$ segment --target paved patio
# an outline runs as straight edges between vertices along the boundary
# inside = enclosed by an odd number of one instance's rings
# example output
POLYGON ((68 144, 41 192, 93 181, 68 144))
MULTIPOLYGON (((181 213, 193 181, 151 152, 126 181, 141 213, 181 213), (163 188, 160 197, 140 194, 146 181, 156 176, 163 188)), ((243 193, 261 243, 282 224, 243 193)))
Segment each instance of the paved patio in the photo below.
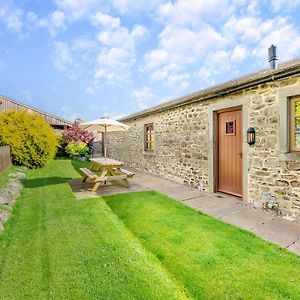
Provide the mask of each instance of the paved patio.
POLYGON ((260 210, 246 207, 239 198, 233 197, 223 194, 211 194, 190 188, 184 185, 175 183, 168 180, 156 177, 148 174, 138 173, 130 180, 130 188, 127 189, 119 186, 106 186, 99 189, 97 193, 93 193, 87 190, 90 186, 81 182, 82 181, 77 179, 69 181, 75 196, 79 199, 122 193, 151 190, 155 190, 172 198, 194 209, 199 210, 207 214, 217 218, 225 222, 232 224, 250 231, 268 241, 270 241, 300 255, 300 223, 291 222, 282 218, 260 210))

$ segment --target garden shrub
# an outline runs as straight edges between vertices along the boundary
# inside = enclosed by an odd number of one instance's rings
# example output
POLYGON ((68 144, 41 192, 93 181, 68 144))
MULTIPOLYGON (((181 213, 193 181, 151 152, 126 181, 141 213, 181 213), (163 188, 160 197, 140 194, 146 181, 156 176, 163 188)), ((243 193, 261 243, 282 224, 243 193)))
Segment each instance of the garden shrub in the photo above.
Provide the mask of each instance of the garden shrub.
POLYGON ((65 157, 67 156, 66 152, 66 148, 65 150, 67 144, 64 140, 62 135, 58 134, 57 136, 58 144, 56 155, 56 157, 65 157))
POLYGON ((9 145, 11 148, 11 154, 13 163, 17 165, 22 165, 31 168, 43 167, 46 162, 54 157, 56 152, 58 142, 57 141, 57 137, 54 131, 51 127, 39 114, 26 111, 20 111, 12 110, 0 113, 0 145, 9 145))
POLYGON ((76 121, 71 127, 67 128, 62 132, 63 138, 66 143, 75 142, 83 142, 89 145, 91 145, 94 139, 93 133, 87 130, 81 129, 76 121))
MULTIPOLYGON (((76 120, 73 125, 71 127, 63 129, 61 140, 60 138, 59 145, 57 155, 59 157, 63 157, 67 155, 69 156, 71 155, 66 152, 66 149, 67 145, 71 142, 77 142, 75 143, 84 142, 90 149, 92 146, 92 142, 93 144, 94 137, 93 133, 87 130, 80 128, 79 124, 76 120)), ((76 148, 74 143, 73 147, 75 147, 76 148)))
POLYGON ((83 142, 70 142, 66 147, 66 153, 72 158, 88 156, 89 152, 89 148, 87 144, 83 142))

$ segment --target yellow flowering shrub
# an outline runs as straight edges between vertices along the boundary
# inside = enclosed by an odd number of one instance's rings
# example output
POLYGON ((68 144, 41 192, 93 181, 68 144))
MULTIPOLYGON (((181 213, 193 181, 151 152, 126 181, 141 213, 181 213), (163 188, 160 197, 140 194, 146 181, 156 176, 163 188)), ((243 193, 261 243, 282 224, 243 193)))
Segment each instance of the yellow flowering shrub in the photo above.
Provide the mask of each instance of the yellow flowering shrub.
POLYGON ((26 111, 22 111, 10 110, 12 111, 0 112, 0 145, 9 145, 11 149, 12 160, 15 165, 22 165, 31 168, 41 167, 49 160, 55 156, 58 143, 57 136, 51 127, 39 114, 26 111))

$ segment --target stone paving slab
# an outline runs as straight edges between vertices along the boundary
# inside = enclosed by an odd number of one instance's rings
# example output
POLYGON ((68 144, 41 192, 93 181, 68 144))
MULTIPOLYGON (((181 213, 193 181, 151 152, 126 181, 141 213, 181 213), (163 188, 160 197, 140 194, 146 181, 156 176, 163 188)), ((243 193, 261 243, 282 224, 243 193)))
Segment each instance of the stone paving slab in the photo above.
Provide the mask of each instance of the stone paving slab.
POLYGON ((221 219, 233 225, 238 226, 244 229, 248 230, 253 231, 255 227, 265 224, 271 221, 274 217, 258 210, 253 209, 244 207, 238 211, 229 213, 229 214, 223 216, 221 219))
POLYGON ((188 206, 194 209, 198 209, 200 206, 202 201, 203 200, 201 199, 205 197, 203 194, 203 196, 192 198, 190 198, 186 200, 185 199, 183 203, 188 206))
POLYGON ((237 198, 225 196, 206 194, 203 193, 202 197, 197 197, 199 198, 185 200, 184 203, 189 206, 193 208, 201 211, 207 214, 220 218, 225 215, 238 211, 243 208, 243 206, 240 200, 237 200, 237 198))
POLYGON ((298 240, 287 248, 288 250, 295 253, 299 255, 300 253, 300 239, 298 240))
POLYGON ((199 197, 201 194, 202 193, 197 190, 195 190, 183 188, 179 186, 170 186, 172 185, 165 187, 161 187, 155 188, 155 190, 163 194, 165 194, 174 199, 177 201, 182 201, 186 199, 194 198, 195 197, 199 197))
POLYGON ((199 210, 214 217, 222 219, 222 217, 233 212, 235 212, 241 210, 242 208, 241 204, 237 203, 226 203, 226 199, 224 202, 224 203, 211 206, 201 206, 197 209, 199 210))
POLYGON ((83 184, 82 179, 73 179, 68 181, 73 192, 76 198, 79 199, 92 198, 102 196, 107 196, 116 194, 120 194, 132 192, 146 191, 149 190, 147 187, 142 186, 138 184, 133 181, 129 181, 130 186, 128 188, 121 186, 117 185, 107 184, 106 186, 102 186, 98 189, 96 193, 91 191, 94 185, 93 183, 87 183, 89 182, 84 183, 83 184))
POLYGON ((253 229, 253 232, 266 240, 270 241, 279 245, 285 248, 291 245, 295 241, 300 238, 300 224, 288 221, 277 217, 266 223, 258 226, 253 229))

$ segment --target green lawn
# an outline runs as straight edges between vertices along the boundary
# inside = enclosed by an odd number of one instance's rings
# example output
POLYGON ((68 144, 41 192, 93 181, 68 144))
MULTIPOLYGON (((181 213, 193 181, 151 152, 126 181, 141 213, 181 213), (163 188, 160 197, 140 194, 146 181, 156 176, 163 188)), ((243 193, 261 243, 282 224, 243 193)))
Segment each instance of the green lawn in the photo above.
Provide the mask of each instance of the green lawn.
POLYGON ((79 201, 75 199, 66 181, 70 178, 79 177, 69 160, 52 161, 45 169, 29 171, 24 182, 25 187, 14 209, 13 214, 4 232, 0 237, 0 299, 157 299, 158 295, 165 299, 181 299, 186 297, 178 285, 152 254, 144 249, 139 242, 115 215, 101 198, 91 199, 79 201))
POLYGON ((177 281, 185 287, 187 295, 195 299, 300 299, 300 257, 286 251, 257 237, 253 234, 224 223, 194 210, 165 196, 155 192, 141 192, 105 197, 106 201, 113 211, 138 238, 146 249, 156 255, 165 269, 175 277, 177 281))
POLYGON ((28 171, 21 196, 16 203, 12 216, 0 238, 0 299, 181 299, 300 299, 300 258, 274 245, 269 244, 249 233, 218 221, 199 213, 160 194, 153 192, 133 193, 101 198, 76 200, 66 180, 80 176, 77 169, 83 164, 66 160, 55 160, 42 169, 28 171))
POLYGON ((10 166, 6 168, 3 172, 0 173, 0 190, 5 185, 9 178, 9 174, 17 171, 18 167, 16 166, 10 165, 10 166))

